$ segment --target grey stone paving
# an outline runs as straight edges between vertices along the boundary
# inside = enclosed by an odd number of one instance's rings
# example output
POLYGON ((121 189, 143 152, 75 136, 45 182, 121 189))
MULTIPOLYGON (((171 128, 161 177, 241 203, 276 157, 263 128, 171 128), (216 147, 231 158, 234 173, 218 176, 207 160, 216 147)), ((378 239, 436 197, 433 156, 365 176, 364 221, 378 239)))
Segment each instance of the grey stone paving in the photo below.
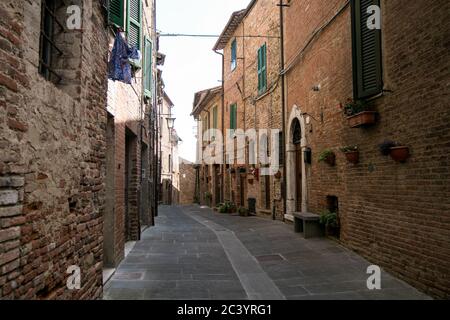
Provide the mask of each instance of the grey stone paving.
POLYGON ((254 299, 316 299, 351 300, 374 299, 430 299, 412 287, 384 272, 382 276, 382 290, 372 291, 367 289, 366 282, 368 277, 366 270, 370 263, 333 241, 324 238, 304 240, 299 234, 295 234, 291 225, 255 217, 242 217, 216 213, 209 209, 202 209, 197 206, 162 207, 155 227, 145 230, 142 240, 138 242, 105 287, 104 299, 134 300, 143 299, 194 299, 235 300, 254 299))

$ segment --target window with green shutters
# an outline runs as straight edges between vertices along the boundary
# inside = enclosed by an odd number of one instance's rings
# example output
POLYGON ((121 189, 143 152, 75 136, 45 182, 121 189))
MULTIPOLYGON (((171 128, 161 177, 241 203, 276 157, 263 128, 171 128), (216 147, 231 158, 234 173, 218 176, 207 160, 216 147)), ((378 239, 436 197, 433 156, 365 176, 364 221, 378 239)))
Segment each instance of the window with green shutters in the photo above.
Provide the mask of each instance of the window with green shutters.
POLYGON ((231 70, 234 70, 236 68, 237 64, 237 44, 236 39, 234 39, 231 45, 231 70))
POLYGON ((267 51, 266 44, 265 44, 259 49, 258 50, 258 62, 257 66, 258 80, 258 93, 262 93, 266 91, 267 89, 267 51))
POLYGON ((127 0, 127 21, 128 43, 131 46, 135 46, 139 49, 141 48, 142 26, 142 0, 127 0))
POLYGON ((145 37, 144 61, 144 93, 146 97, 150 98, 152 97, 153 85, 152 83, 153 79, 152 74, 153 50, 153 46, 151 40, 147 37, 145 37))
POLYGON ((363 99, 375 96, 381 93, 383 89, 382 72, 381 34, 381 30, 368 28, 367 23, 369 18, 373 13, 367 12, 369 7, 373 5, 380 6, 380 0, 351 0, 352 12, 352 34, 353 56, 353 78, 354 96, 355 100, 363 99))
POLYGON ((109 22, 119 27, 124 28, 124 0, 110 0, 109 3, 109 22))
POLYGON ((232 130, 236 130, 237 128, 237 106, 236 104, 232 104, 230 107, 230 129, 232 130))

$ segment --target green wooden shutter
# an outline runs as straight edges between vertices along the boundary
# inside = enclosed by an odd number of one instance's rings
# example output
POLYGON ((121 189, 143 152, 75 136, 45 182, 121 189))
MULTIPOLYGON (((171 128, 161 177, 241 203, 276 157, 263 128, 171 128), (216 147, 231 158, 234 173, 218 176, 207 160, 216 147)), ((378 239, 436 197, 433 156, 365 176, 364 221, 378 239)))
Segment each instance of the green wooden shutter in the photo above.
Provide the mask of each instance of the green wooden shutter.
POLYGON ((237 129, 237 106, 238 105, 234 104, 230 106, 230 129, 237 129))
POLYGON ((110 23, 114 24, 119 27, 124 28, 124 0, 110 0, 109 3, 109 19, 110 23))
POLYGON ((146 97, 151 98, 152 96, 152 87, 153 89, 152 80, 153 80, 152 75, 153 49, 151 40, 145 36, 144 64, 144 93, 146 97))
POLYGON ((367 26, 367 22, 370 15, 367 11, 368 7, 372 5, 380 5, 380 0, 352 0, 352 34, 353 56, 353 76, 354 96, 355 100, 367 98, 374 96, 382 92, 383 88, 382 73, 381 38, 381 30, 370 30, 367 26))
POLYGON ((258 80, 258 93, 263 93, 267 88, 267 53, 266 44, 263 45, 263 46, 258 49, 258 80))
POLYGON ((127 22, 128 42, 130 46, 136 46, 139 50, 141 47, 142 23, 142 0, 127 0, 127 22))

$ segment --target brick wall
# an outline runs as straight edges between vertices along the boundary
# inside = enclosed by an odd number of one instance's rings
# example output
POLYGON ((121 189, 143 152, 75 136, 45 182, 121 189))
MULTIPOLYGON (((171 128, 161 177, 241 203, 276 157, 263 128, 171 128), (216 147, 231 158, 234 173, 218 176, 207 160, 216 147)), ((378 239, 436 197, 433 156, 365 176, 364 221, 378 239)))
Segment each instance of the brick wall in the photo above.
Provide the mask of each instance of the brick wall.
POLYGON ((180 158, 180 199, 179 203, 182 205, 190 205, 194 203, 195 188, 196 172, 193 164, 186 160, 180 158))
MULTIPOLYGON (((278 75, 280 67, 279 11, 277 5, 279 1, 274 0, 256 1, 256 2, 247 13, 236 30, 224 50, 225 62, 224 90, 225 94, 225 127, 229 128, 230 115, 229 106, 236 102, 238 107, 238 128, 246 130, 251 129, 282 129, 281 87, 278 75), (258 49, 265 44, 267 48, 267 91, 262 94, 258 93, 257 60, 258 49), (235 70, 230 70, 231 56, 231 43, 235 38, 237 42, 237 66, 235 70)), ((264 215, 272 214, 272 209, 275 208, 276 218, 283 219, 283 209, 281 189, 282 181, 271 176, 267 181, 264 176, 249 183, 247 178, 254 178, 247 173, 243 175, 244 182, 241 186, 241 173, 230 174, 226 172, 226 181, 232 181, 226 184, 225 198, 247 206, 247 198, 256 198, 257 212, 264 215), (266 204, 266 191, 270 192, 268 208, 266 204), (245 199, 241 199, 241 187, 245 189, 242 193, 245 199)), ((235 147, 246 150, 245 145, 235 147)), ((248 170, 250 165, 244 165, 248 170)), ((269 137, 269 147, 271 142, 269 137)))
MULTIPOLYGON (((448 85, 450 61, 448 42, 450 27, 446 12, 450 9, 448 1, 381 1, 383 16, 382 34, 383 40, 383 80, 386 93, 372 101, 381 118, 375 126, 364 129, 350 129, 338 105, 352 96, 351 23, 349 6, 334 19, 310 44, 287 74, 288 117, 294 105, 315 118, 307 129, 307 144, 313 151, 313 163, 307 167, 308 209, 315 213, 326 208, 326 196, 338 196, 342 243, 428 294, 441 298, 450 298, 450 281, 447 273, 450 268, 450 221, 447 213, 450 207, 449 187, 450 113, 448 106, 448 85), (380 154, 377 145, 386 139, 398 141, 410 147, 411 157, 404 165, 380 154), (350 165, 339 151, 340 146, 359 144, 361 161, 358 165, 350 165), (318 154, 327 147, 333 149, 337 156, 337 167, 332 167, 318 163, 318 154), (313 92, 312 86, 321 86, 320 92, 313 92)), ((286 66, 294 61, 297 52, 304 48, 314 31, 333 16, 347 1, 339 0, 291 1, 291 7, 286 9, 286 66)))
POLYGON ((73 79, 67 75, 58 86, 44 80, 38 73, 39 57, 40 1, 15 1, 7 0, 0 3, 0 63, 4 66, 0 75, 0 173, 0 299, 24 298, 35 299, 93 299, 101 297, 102 287, 102 219, 104 200, 103 190, 106 111, 106 96, 107 38, 102 12, 98 2, 84 1, 77 3, 83 6, 83 32, 77 31, 68 32, 68 38, 73 39, 72 46, 62 46, 68 55, 73 50, 80 53, 61 67, 72 71, 73 79), (71 264, 81 267, 81 290, 70 291, 66 287, 67 269, 71 264))

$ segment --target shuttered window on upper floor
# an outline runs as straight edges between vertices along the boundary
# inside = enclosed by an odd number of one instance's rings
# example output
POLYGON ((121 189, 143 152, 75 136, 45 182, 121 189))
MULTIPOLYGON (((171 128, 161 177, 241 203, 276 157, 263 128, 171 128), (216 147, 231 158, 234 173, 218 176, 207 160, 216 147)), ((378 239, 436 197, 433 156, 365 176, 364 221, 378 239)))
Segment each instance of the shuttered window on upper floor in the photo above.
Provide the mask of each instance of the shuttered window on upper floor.
POLYGON ((124 26, 124 0, 109 0, 109 19, 110 23, 114 24, 119 27, 123 28, 124 26))
POLYGON ((127 0, 127 21, 128 43, 131 46, 136 46, 139 50, 141 46, 142 28, 142 0, 127 0))
POLYGON ((258 93, 260 94, 266 91, 267 89, 267 51, 266 44, 263 45, 263 46, 258 49, 258 62, 257 66, 258 80, 258 93))
POLYGON ((353 76, 354 98, 358 100, 372 97, 383 92, 382 69, 381 30, 377 29, 369 29, 368 22, 374 13, 368 9, 372 5, 380 6, 380 0, 351 0, 352 12, 352 32, 353 54, 353 76))

